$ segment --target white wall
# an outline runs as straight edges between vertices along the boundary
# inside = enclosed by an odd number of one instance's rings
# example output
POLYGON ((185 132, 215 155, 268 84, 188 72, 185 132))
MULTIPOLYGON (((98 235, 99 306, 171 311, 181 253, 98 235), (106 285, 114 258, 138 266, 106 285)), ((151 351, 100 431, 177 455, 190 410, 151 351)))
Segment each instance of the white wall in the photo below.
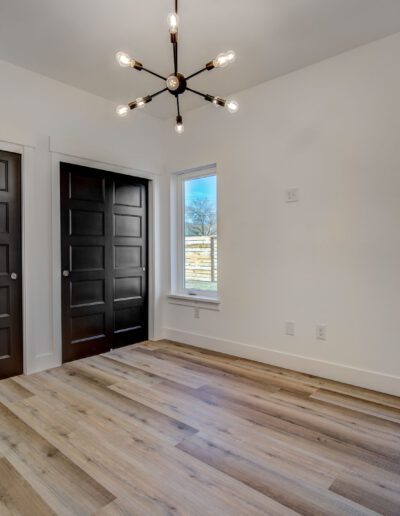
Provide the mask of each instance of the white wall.
POLYGON ((75 159, 70 156, 79 157, 120 166, 158 173, 162 170, 163 157, 160 122, 140 112, 124 120, 115 117, 115 107, 111 102, 22 69, 0 60, 0 143, 0 148, 5 148, 5 142, 22 143, 30 157, 29 168, 24 178, 25 204, 25 254, 26 260, 24 274, 26 288, 25 301, 27 312, 25 316, 26 370, 30 372, 58 364, 59 357, 55 348, 53 329, 53 317, 60 314, 53 314, 52 237, 52 151, 63 153, 66 161, 75 159))
MULTIPOLYGON (((400 70, 397 64, 400 51, 400 35, 395 35, 238 94, 242 110, 233 117, 208 105, 185 116, 186 132, 181 137, 174 134, 172 121, 160 122, 140 112, 124 120, 115 119, 113 103, 0 61, 0 140, 30 145, 34 163, 25 179, 26 241, 26 330, 30 372, 56 364, 54 351, 51 198, 52 152, 158 173, 164 168, 164 157, 169 172, 217 162, 219 178, 220 208, 219 246, 221 311, 201 311, 200 319, 194 319, 193 308, 169 304, 165 298, 163 314, 164 336, 385 391, 400 394, 400 349, 397 324, 400 301, 400 201, 400 70), (284 204, 284 190, 288 187, 300 187, 300 203, 284 204), (325 343, 315 339, 315 324, 327 324, 329 337, 325 343), (284 321, 295 321, 296 337, 284 336, 284 321)), ((161 227, 164 294, 169 292, 169 178, 167 173, 162 180, 161 227)))
MULTIPOLYGON (((400 38, 400 33, 238 94, 242 110, 233 117, 209 105, 185 115, 185 135, 176 136, 169 121, 164 128, 170 151, 167 170, 171 172, 217 162, 220 200, 219 253, 219 279, 221 312, 203 310, 199 320, 194 319, 194 309, 164 302, 164 336, 171 338, 389 392, 400 394, 400 230, 400 66, 400 38), (284 190, 289 187, 300 188, 300 203, 284 203, 284 190), (325 342, 315 339, 316 324, 327 324, 328 338, 325 342), (284 336, 284 321, 295 321, 296 337, 284 336)), ((164 292, 168 292, 169 262, 169 228, 164 226, 164 292)), ((165 198, 168 199, 168 186, 165 180, 165 198)), ((168 220, 168 210, 166 205, 163 219, 168 220)))

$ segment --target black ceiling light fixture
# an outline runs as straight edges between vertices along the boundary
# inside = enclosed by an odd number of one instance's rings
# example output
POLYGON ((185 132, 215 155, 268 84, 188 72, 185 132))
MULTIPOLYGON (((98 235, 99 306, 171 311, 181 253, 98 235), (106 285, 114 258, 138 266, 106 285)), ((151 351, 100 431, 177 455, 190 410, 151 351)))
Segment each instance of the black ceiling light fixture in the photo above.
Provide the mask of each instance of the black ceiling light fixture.
POLYGON ((115 57, 120 66, 146 72, 157 77, 165 82, 166 87, 155 93, 144 97, 140 97, 126 105, 119 105, 116 110, 119 116, 124 117, 132 110, 136 108, 142 108, 157 96, 167 91, 175 96, 177 105, 177 114, 175 128, 176 132, 181 135, 184 131, 183 119, 180 110, 180 104, 179 97, 186 91, 188 91, 202 97, 207 101, 212 103, 218 107, 224 107, 231 113, 237 112, 239 108, 238 102, 233 98, 224 99, 220 97, 202 93, 193 89, 188 86, 188 81, 198 75, 206 71, 210 71, 215 68, 224 68, 235 61, 235 55, 234 51, 229 51, 224 53, 220 53, 215 59, 209 62, 201 69, 185 78, 179 71, 178 64, 178 27, 179 23, 178 10, 178 0, 175 0, 175 12, 168 14, 168 23, 171 42, 173 46, 174 68, 174 72, 166 78, 144 67, 142 63, 133 59, 124 52, 118 52, 115 57))

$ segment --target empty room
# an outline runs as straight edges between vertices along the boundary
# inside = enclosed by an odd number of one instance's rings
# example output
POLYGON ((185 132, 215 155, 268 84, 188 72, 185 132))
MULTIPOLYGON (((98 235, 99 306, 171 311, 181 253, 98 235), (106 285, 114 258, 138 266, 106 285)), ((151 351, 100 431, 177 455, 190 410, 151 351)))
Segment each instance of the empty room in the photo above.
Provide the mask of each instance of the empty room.
POLYGON ((400 515, 400 0, 0 0, 0 516, 326 516, 400 515))

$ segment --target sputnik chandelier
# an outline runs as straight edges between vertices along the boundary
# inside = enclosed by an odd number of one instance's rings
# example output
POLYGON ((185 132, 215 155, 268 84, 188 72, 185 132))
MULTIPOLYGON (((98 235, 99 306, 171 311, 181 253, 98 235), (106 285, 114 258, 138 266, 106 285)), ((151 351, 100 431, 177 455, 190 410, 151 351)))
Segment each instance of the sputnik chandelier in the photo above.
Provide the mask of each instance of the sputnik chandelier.
POLYGON ((188 81, 200 74, 206 71, 210 71, 215 68, 224 68, 235 61, 235 53, 232 51, 221 53, 213 60, 207 63, 203 68, 192 74, 186 77, 179 73, 178 62, 178 27, 179 23, 178 10, 178 0, 175 0, 175 12, 170 13, 167 18, 169 27, 170 39, 173 46, 174 72, 166 78, 144 67, 142 63, 133 59, 123 51, 116 54, 116 59, 121 67, 134 69, 138 71, 144 71, 165 81, 166 87, 150 95, 144 97, 140 97, 126 105, 119 105, 116 110, 117 114, 122 117, 126 117, 130 110, 137 108, 142 108, 156 97, 167 91, 176 98, 177 112, 175 131, 179 134, 184 132, 183 118, 180 109, 180 96, 187 91, 202 97, 207 101, 218 107, 224 107, 231 113, 236 113, 239 108, 238 102, 232 98, 224 99, 220 97, 202 93, 193 89, 188 86, 188 81))

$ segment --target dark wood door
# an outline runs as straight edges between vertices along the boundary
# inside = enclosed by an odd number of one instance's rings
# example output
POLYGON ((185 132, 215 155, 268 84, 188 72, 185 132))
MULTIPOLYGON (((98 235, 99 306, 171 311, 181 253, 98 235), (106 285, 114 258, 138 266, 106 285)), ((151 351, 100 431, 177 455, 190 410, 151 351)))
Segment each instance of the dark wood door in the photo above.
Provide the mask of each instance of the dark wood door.
POLYGON ((22 312, 22 260, 21 229, 21 155, 0 151, 0 379, 23 373, 22 312))
POLYGON ((112 268, 109 278, 109 287, 112 293, 113 330, 112 347, 114 348, 145 340, 148 338, 147 320, 148 316, 147 301, 147 184, 132 177, 120 175, 111 175, 110 179, 111 185, 110 191, 111 195, 112 229, 112 245, 109 251, 112 268))
POLYGON ((69 164, 62 162, 60 171, 61 209, 62 319, 63 347, 63 362, 105 352, 114 348, 142 341, 147 339, 147 181, 142 179, 69 164))

